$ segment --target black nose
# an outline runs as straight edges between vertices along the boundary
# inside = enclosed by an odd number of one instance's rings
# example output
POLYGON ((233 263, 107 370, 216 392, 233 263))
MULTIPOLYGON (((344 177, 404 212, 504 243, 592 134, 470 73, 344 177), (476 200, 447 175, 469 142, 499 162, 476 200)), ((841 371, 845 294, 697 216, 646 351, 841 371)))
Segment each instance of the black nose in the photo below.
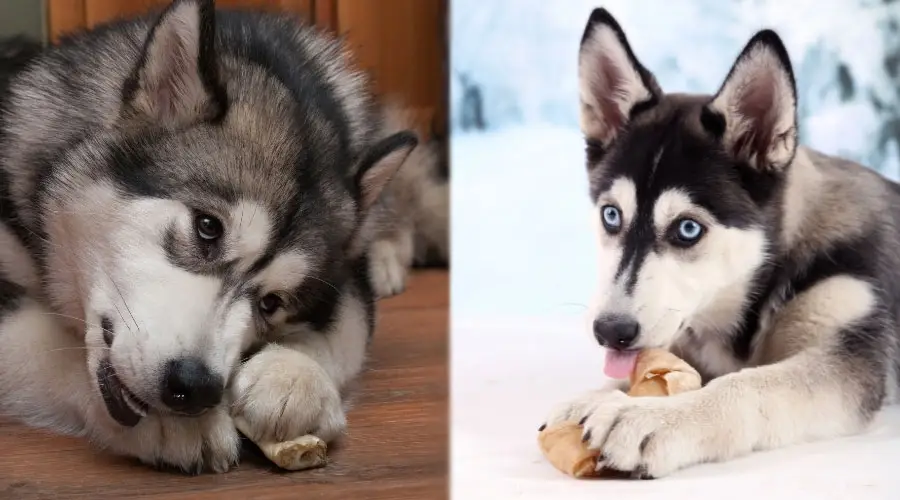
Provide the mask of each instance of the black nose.
POLYGON ((609 315, 607 316, 601 316, 594 320, 593 325, 594 335, 597 340, 602 346, 619 349, 626 349, 632 346, 640 332, 640 327, 637 321, 630 317, 619 315, 609 315))
POLYGON ((224 390, 224 382, 221 376, 214 374, 202 360, 195 358, 182 358, 168 361, 162 379, 161 398, 164 404, 176 412, 188 414, 198 414, 209 408, 217 406, 221 402, 224 390))

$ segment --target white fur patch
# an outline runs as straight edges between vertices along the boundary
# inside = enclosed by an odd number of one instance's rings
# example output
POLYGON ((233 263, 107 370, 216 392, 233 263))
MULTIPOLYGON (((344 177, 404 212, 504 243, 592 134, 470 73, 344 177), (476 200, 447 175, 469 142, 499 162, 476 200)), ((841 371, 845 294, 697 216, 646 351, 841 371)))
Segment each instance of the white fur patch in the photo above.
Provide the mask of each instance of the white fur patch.
MULTIPOLYGON (((613 181, 609 190, 598 197, 596 208, 597 213, 600 214, 600 208, 606 204, 613 204, 619 207, 622 212, 623 222, 623 229, 629 228, 636 215, 637 203, 636 186, 631 179, 624 177, 620 177, 613 181)), ((603 230, 601 225, 598 229, 603 230)))
MULTIPOLYGON (((696 219, 698 215, 703 215, 707 212, 694 204, 688 194, 682 190, 678 189, 670 189, 661 193, 654 204, 653 213, 653 222, 656 229, 657 233, 663 233, 675 219, 681 217, 690 217, 696 219)), ((703 219, 710 219, 706 215, 703 219)), ((697 221, 703 223, 707 221, 697 221)))
POLYGON ((232 228, 228 251, 226 259, 237 259, 243 264, 242 269, 251 266, 255 260, 262 256, 271 237, 272 227, 271 220, 267 209, 255 202, 248 200, 242 200, 231 209, 230 218, 232 228))
POLYGON ((264 293, 288 290, 292 290, 302 282, 312 271, 308 256, 296 249, 278 254, 267 267, 258 274, 255 279, 263 288, 264 293))

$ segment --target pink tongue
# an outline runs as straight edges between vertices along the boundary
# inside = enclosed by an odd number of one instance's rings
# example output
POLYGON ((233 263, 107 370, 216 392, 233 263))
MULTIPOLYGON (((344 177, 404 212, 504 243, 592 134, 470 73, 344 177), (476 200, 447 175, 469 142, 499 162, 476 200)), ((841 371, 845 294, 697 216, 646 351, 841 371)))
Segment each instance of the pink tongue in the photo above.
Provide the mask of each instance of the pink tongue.
POLYGON ((618 351, 607 348, 604 369, 605 376, 615 379, 628 379, 633 371, 635 365, 638 352, 637 350, 629 351, 618 351))

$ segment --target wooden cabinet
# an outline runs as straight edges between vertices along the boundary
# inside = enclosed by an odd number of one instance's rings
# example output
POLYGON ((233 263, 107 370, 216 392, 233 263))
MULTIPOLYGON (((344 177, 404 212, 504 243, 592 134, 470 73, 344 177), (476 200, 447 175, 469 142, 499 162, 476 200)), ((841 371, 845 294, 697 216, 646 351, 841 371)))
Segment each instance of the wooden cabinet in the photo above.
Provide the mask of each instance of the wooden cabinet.
MULTIPOLYGON (((447 129, 448 52, 447 45, 447 0, 217 0, 217 5, 224 7, 247 7, 289 11, 300 15, 320 26, 345 36, 361 67, 372 74, 378 93, 400 96, 415 112, 420 131, 427 135, 435 134, 445 136, 447 129)), ((118 17, 128 17, 166 5, 169 0, 47 0, 48 31, 52 40, 67 32, 93 26, 118 17)))

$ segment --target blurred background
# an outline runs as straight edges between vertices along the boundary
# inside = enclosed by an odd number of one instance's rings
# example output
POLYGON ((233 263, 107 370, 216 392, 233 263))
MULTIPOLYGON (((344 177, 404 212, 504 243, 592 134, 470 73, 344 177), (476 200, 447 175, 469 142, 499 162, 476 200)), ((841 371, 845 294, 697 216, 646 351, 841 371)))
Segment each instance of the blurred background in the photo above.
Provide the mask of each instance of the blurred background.
POLYGON ((451 12, 451 93, 452 159, 454 171, 453 225, 455 265, 452 296, 455 319, 503 316, 581 316, 593 292, 595 247, 588 217, 589 206, 583 158, 583 144, 577 124, 577 52, 585 23, 593 7, 605 6, 622 25, 639 60, 654 73, 665 91, 712 93, 717 90, 742 47, 756 31, 769 26, 779 32, 790 53, 798 83, 801 142, 816 149, 856 160, 896 180, 900 175, 900 0, 697 0, 669 2, 658 0, 570 0, 555 3, 541 0, 453 0, 451 12))

